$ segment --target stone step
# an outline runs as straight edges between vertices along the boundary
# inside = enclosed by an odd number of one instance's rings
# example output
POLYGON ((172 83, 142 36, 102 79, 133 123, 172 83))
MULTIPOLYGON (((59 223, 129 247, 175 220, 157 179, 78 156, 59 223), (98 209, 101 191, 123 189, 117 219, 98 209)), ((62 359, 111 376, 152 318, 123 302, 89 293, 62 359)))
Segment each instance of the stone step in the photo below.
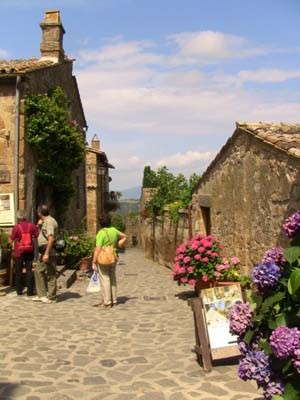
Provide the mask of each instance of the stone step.
POLYGON ((61 270, 57 278, 57 285, 58 289, 67 288, 68 288, 73 284, 77 277, 77 274, 75 269, 68 269, 66 268, 61 270))

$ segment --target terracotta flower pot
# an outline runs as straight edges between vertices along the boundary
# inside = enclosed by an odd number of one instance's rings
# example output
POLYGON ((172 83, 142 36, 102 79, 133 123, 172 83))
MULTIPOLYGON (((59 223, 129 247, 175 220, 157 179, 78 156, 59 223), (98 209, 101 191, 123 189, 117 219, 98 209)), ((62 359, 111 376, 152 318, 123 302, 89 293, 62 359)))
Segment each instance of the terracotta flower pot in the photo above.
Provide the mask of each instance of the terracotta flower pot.
POLYGON ((82 258, 79 265, 79 270, 84 271, 89 270, 91 266, 91 261, 92 261, 91 257, 86 257, 88 258, 82 258))
POLYGON ((200 291, 203 289, 211 288, 215 286, 215 282, 214 280, 210 280, 206 282, 205 282, 200 279, 197 279, 194 287, 196 292, 198 296, 200 295, 200 291))
POLYGON ((228 281, 216 281, 215 284, 215 286, 219 287, 220 286, 229 286, 234 285, 240 282, 228 281))

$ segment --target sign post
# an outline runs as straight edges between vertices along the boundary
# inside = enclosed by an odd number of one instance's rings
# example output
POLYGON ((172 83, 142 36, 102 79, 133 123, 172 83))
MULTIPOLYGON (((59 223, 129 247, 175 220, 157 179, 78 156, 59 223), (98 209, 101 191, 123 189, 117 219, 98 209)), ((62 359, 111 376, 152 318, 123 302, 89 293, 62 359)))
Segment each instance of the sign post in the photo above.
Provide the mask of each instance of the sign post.
POLYGON ((212 370, 212 361, 227 358, 239 356, 240 354, 237 344, 237 337, 230 334, 229 330, 228 311, 235 302, 239 301, 243 301, 241 288, 239 284, 234 284, 227 286, 220 286, 201 290, 199 298, 191 299, 188 302, 191 307, 194 314, 195 332, 195 337, 196 341, 195 350, 199 362, 202 361, 204 371, 208 372, 212 370))

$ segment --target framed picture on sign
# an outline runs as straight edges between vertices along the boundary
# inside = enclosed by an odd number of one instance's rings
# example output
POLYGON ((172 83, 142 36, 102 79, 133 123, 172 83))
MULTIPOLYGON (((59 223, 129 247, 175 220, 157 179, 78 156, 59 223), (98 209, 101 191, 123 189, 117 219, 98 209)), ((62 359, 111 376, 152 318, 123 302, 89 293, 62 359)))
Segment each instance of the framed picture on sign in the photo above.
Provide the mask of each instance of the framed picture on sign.
POLYGON ((15 214, 14 201, 14 197, 13 193, 0 193, 0 226, 13 226, 15 223, 15 214))
POLYGON ((229 324, 228 313, 230 308, 238 301, 243 302, 241 288, 239 284, 234 284, 226 286, 220 286, 201 290, 201 296, 202 300, 210 347, 212 350, 214 349, 236 345, 237 343, 237 336, 232 335, 229 331, 229 324))

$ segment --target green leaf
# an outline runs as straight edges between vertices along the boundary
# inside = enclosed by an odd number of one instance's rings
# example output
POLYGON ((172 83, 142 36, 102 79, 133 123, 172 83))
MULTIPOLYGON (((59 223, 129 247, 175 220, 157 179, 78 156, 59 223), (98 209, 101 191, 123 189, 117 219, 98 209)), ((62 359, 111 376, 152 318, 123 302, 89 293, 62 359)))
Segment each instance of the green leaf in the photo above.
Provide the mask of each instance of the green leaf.
POLYGON ((268 297, 262 304, 262 308, 261 309, 262 313, 264 313, 269 312, 269 308, 274 306, 277 303, 286 297, 286 293, 282 292, 278 292, 273 295, 268 297))
POLYGON ((253 336, 255 332, 254 330, 251 330, 247 331, 247 332, 244 337, 244 342, 248 345, 249 345, 253 336))
POLYGON ((277 395, 276 395, 272 397, 272 400, 284 400, 284 397, 277 395))
POLYGON ((300 247, 298 246, 291 246, 293 247, 286 248, 284 251, 284 256, 287 261, 291 264, 295 262, 300 256, 300 247))
POLYGON ((280 326, 286 326, 287 324, 286 317, 286 313, 278 315, 274 320, 274 318, 270 318, 268 321, 268 325, 270 329, 275 329, 280 326))
POLYGON ((246 296, 247 300, 249 303, 251 308, 254 309, 260 306, 262 302, 262 297, 253 293, 251 289, 247 289, 246 292, 246 296))
POLYGON ((283 374, 286 375, 288 371, 292 364, 292 360, 288 360, 286 364, 284 366, 282 370, 283 374))
POLYGON ((300 391, 299 384, 289 382, 289 383, 286 384, 284 394, 284 399, 287 400, 299 400, 300 398, 300 391))
POLYGON ((288 290, 291 295, 296 295, 300 287, 300 269, 295 269, 291 274, 288 283, 288 290))

